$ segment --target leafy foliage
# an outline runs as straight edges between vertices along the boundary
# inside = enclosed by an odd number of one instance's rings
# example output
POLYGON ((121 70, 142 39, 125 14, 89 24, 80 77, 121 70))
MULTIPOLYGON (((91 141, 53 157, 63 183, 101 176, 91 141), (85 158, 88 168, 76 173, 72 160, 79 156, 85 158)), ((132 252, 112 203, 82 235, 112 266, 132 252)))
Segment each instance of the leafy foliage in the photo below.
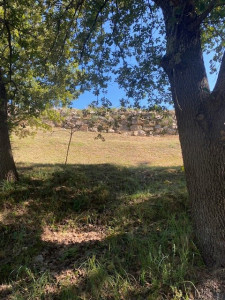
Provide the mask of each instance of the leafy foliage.
MULTIPOLYGON (((164 16, 158 4, 161 1, 154 1, 138 0, 132 1, 126 0, 114 1, 101 0, 97 1, 83 1, 82 12, 77 18, 77 25, 79 25, 73 36, 73 45, 77 45, 78 52, 74 58, 80 61, 82 67, 86 73, 86 80, 82 86, 83 89, 92 90, 97 98, 97 105, 101 91, 102 95, 103 104, 108 103, 104 95, 107 88, 107 80, 115 80, 126 92, 126 99, 121 99, 121 104, 124 105, 130 104, 132 99, 134 103, 138 108, 142 99, 148 100, 149 106, 164 104, 171 101, 171 94, 167 76, 162 67, 162 60, 171 44, 166 39, 164 16)), ((220 62, 222 57, 224 45, 224 22, 225 10, 224 1, 204 1, 200 0, 195 2, 195 11, 196 17, 202 18, 201 25, 202 45, 204 50, 208 53, 214 51, 214 57, 211 66, 211 72, 217 71, 215 62, 220 62)), ((184 9, 188 2, 186 1, 172 1, 175 7, 173 16, 171 16, 169 21, 171 25, 182 23, 182 16, 184 9)))
MULTIPOLYGON (((1 37, 0 50, 1 54, 0 58, 1 72, 7 89, 9 104, 10 123, 15 125, 29 116, 36 116, 47 107, 54 105, 65 104, 76 98, 80 92, 91 89, 99 101, 99 95, 103 94, 102 100, 105 107, 111 103, 104 95, 109 81, 116 80, 120 87, 126 90, 127 99, 121 99, 121 103, 125 105, 132 99, 137 107, 141 99, 147 99, 150 105, 171 101, 170 89, 166 75, 161 66, 161 61, 166 51, 165 27, 162 13, 156 1, 138 0, 133 1, 127 0, 112 1, 106 0, 71 0, 49 1, 39 0, 20 1, 4 0, 0 5, 0 27, 1 37)), ((223 22, 225 15, 224 1, 214 1, 218 3, 202 24, 202 41, 205 52, 216 51, 210 69, 215 72, 215 61, 220 61, 224 44, 224 27, 223 22)), ((199 0, 196 4, 196 14, 201 15, 207 10, 212 2, 199 0)), ((169 22, 178 22, 182 12, 177 12, 169 22)))
POLYGON ((57 5, 47 1, 2 1, 0 8, 0 16, 1 20, 0 25, 1 38, 0 49, 1 54, 0 59, 1 72, 7 91, 9 103, 8 107, 9 113, 9 122, 11 126, 20 124, 21 120, 27 119, 35 123, 31 116, 37 117, 42 111, 50 106, 59 104, 60 103, 65 104, 77 97, 79 93, 77 87, 79 79, 78 68, 77 63, 71 59, 70 50, 71 45, 62 42, 65 35, 65 27, 59 25, 59 15, 60 9, 57 5), (61 39, 61 44, 57 41, 61 39))

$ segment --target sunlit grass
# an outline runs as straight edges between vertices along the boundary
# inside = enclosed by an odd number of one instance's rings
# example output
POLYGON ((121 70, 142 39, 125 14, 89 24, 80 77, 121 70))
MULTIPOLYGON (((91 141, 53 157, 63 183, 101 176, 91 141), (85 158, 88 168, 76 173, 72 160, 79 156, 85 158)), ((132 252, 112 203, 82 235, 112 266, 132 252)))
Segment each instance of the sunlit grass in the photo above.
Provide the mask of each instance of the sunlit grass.
MULTIPOLYGON (((105 142, 95 139, 97 133, 85 132, 76 132, 73 136, 71 147, 68 159, 68 164, 101 164, 106 163, 131 166, 136 166, 140 165, 147 166, 177 166, 182 164, 182 160, 181 156, 178 136, 171 136, 137 137, 114 134, 104 134, 105 142)), ((15 161, 25 163, 41 163, 60 164, 65 162, 66 151, 69 138, 69 133, 65 130, 60 130, 56 129, 56 131, 44 133, 40 131, 36 136, 23 139, 13 136, 12 140, 13 144, 15 161)))

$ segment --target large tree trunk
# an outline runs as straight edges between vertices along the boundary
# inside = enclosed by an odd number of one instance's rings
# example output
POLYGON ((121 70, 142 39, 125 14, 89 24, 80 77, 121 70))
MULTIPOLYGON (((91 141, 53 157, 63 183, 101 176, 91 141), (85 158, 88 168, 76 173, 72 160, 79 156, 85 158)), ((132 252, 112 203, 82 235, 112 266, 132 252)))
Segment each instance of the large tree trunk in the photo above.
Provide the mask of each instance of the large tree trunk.
POLYGON ((10 141, 9 137, 9 133, 7 121, 7 97, 5 88, 1 74, 0 75, 0 181, 3 180, 14 181, 18 179, 18 175, 16 169, 12 153, 10 141))
MULTIPOLYGON (((218 119, 210 120, 210 117, 203 113, 199 114, 194 111, 190 108, 189 113, 180 107, 176 107, 176 113, 183 158, 188 190, 191 201, 192 215, 196 237, 204 259, 207 264, 211 266, 225 266, 225 157, 223 136, 220 136, 220 130, 218 128, 218 119), (203 126, 198 118, 203 118, 206 124, 203 126)), ((191 78, 195 77, 189 73, 190 77, 185 79, 190 82, 190 86, 186 89, 182 88, 176 97, 186 99, 192 107, 192 100, 196 99, 194 93, 191 92, 191 78)), ((186 78, 180 76, 176 83, 177 86, 183 87, 183 80, 186 78)))
MULTIPOLYGON (((192 4, 188 5, 191 1, 184 2, 178 22, 170 21, 176 16, 178 0, 174 5, 166 1, 161 4, 163 10, 166 27, 167 41, 167 53, 163 61, 163 66, 168 75, 172 89, 173 98, 174 102, 183 157, 188 190, 191 202, 193 222, 197 242, 207 265, 216 267, 225 266, 225 150, 225 125, 224 93, 220 93, 219 84, 225 82, 223 73, 219 75, 217 87, 213 93, 210 93, 201 50, 200 30, 192 4)), ((223 63, 225 68, 225 57, 223 63)))

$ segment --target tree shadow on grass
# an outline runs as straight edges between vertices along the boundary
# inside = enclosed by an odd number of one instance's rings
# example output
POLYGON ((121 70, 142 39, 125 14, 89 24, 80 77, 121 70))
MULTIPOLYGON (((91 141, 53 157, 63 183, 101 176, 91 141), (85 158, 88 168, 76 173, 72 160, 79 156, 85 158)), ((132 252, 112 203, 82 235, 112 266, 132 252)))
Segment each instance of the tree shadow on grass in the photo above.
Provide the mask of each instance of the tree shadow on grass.
POLYGON ((191 280, 191 275, 194 279, 194 263, 201 264, 198 252, 192 241, 192 232, 188 217, 187 198, 183 173, 180 168, 151 168, 142 166, 133 168, 105 164, 103 165, 45 165, 19 166, 21 181, 13 185, 3 183, 0 198, 1 203, 0 248, 0 279, 2 283, 13 282, 13 293, 28 295, 29 293, 43 299, 123 299, 146 299, 151 295, 176 293, 185 286, 181 282, 191 280))

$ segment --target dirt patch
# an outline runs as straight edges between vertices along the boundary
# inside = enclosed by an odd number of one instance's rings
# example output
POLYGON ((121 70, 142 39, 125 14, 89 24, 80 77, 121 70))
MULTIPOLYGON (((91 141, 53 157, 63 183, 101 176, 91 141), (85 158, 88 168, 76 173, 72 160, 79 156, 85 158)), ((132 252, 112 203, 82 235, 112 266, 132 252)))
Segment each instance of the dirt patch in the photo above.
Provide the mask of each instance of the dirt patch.
POLYGON ((57 231, 55 231, 48 227, 45 228, 42 234, 41 239, 46 242, 50 242, 63 245, 67 245, 76 243, 80 243, 94 241, 100 241, 106 237, 106 231, 104 227, 102 226, 96 226, 89 224, 89 225, 79 228, 74 229, 66 230, 62 227, 58 227, 57 231))
POLYGON ((219 270, 203 273, 201 278, 197 286, 195 287, 197 288, 196 295, 194 299, 197 300, 225 300, 225 269, 219 269, 219 270))
POLYGON ((47 227, 44 230, 41 237, 42 241, 46 242, 46 248, 35 258, 43 258, 38 261, 34 259, 34 264, 42 270, 42 271, 49 270, 51 274, 56 280, 57 282, 68 279, 71 282, 75 283, 81 275, 78 270, 82 260, 82 257, 92 249, 99 246, 98 245, 106 236, 106 230, 103 226, 93 225, 88 224, 79 228, 74 228, 66 229, 62 226, 57 228, 57 231, 47 227), (75 270, 77 274, 75 276, 75 270))
POLYGON ((9 285, 4 284, 0 285, 0 299, 10 299, 9 296, 12 290, 12 286, 10 285, 9 285))

